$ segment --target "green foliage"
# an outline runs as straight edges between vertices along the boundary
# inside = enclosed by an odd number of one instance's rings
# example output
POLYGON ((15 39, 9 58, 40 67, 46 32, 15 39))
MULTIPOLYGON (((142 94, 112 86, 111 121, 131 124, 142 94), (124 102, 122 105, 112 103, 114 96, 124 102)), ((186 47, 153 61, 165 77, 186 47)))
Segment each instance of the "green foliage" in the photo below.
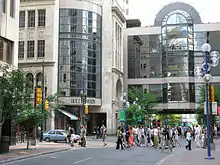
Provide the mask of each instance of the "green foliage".
POLYGON ((141 111, 143 118, 148 120, 153 116, 151 115, 156 113, 156 112, 153 108, 158 102, 157 97, 155 95, 148 91, 146 92, 143 91, 142 88, 141 88, 131 87, 133 88, 129 88, 128 95, 128 100, 131 104, 132 103, 137 100, 135 99, 138 98, 137 103, 141 107, 141 111))
POLYGON ((143 112, 138 105, 132 105, 126 109, 126 123, 129 125, 136 125, 138 124, 138 120, 141 119, 143 119, 143 112))
POLYGON ((43 120, 46 118, 49 113, 47 111, 43 111, 43 114, 41 111, 34 109, 31 107, 27 109, 22 111, 23 112, 19 113, 18 117, 18 121, 20 125, 25 126, 23 127, 28 128, 30 129, 37 125, 43 120))
POLYGON ((30 106, 31 96, 32 91, 28 88, 27 87, 29 82, 25 79, 24 74, 22 71, 17 69, 17 70, 8 71, 6 70, 3 71, 3 76, 0 76, 0 95, 1 99, 2 119, 2 123, 5 121, 14 120, 18 117, 17 116, 18 111, 22 112, 26 107, 30 106))
POLYGON ((160 122, 165 122, 166 118, 168 120, 168 124, 172 126, 175 126, 180 124, 181 122, 181 115, 177 114, 158 114, 156 118, 158 118, 156 119, 162 121, 160 122))
POLYGON ((53 94, 47 97, 47 99, 50 103, 50 108, 54 111, 56 112, 58 109, 61 109, 65 107, 63 104, 63 102, 59 100, 59 96, 60 98, 61 96, 60 92, 53 94))
MULTIPOLYGON (((200 94, 201 98, 198 103, 197 102, 198 107, 196 111, 196 117, 198 124, 203 125, 205 124, 206 120, 206 118, 204 114, 204 110, 205 94, 205 86, 204 86, 200 88, 200 94)), ((215 100, 217 103, 219 107, 220 104, 220 88, 219 86, 215 86, 214 91, 215 100)), ((216 121, 216 117, 214 114, 213 116, 213 123, 214 125, 216 121)))

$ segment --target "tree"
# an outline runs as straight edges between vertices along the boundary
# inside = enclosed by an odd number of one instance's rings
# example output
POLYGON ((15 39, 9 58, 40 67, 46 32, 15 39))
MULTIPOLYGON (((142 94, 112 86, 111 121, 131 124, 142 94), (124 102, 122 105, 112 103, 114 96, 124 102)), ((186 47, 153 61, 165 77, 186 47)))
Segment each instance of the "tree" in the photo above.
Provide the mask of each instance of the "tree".
POLYGON ((149 91, 144 92, 142 88, 139 88, 133 87, 129 89, 128 94, 128 100, 130 103, 137 102, 138 105, 140 105, 142 114, 144 119, 150 120, 153 114, 157 113, 156 112, 153 108, 158 102, 157 97, 149 91), (136 102, 136 98, 138 99, 136 102))
POLYGON ((143 118, 143 112, 139 105, 132 104, 131 106, 126 109, 126 123, 129 125, 138 125, 138 124, 143 118))
POLYGON ((162 121, 160 122, 165 122, 167 119, 168 123, 163 123, 166 124, 173 126, 179 125, 181 122, 181 115, 177 114, 158 114, 156 118, 158 118, 156 119, 162 121))
MULTIPOLYGON (((205 98, 205 86, 204 86, 200 88, 200 93, 201 99, 197 102, 198 108, 196 110, 196 117, 198 124, 203 125, 206 123, 206 117, 204 113, 204 103, 206 99, 205 98)), ((214 94, 215 100, 216 101, 218 106, 220 105, 220 88, 219 86, 215 86, 214 90, 214 94)), ((213 125, 216 121, 216 117, 217 116, 213 115, 213 125)))
POLYGON ((10 70, 3 69, 2 74, 2 76, 0 76, 0 97, 1 103, 0 101, 2 115, 1 113, 0 115, 1 121, 0 121, 2 125, 2 130, 0 130, 1 134, 5 136, 10 136, 11 134, 11 121, 16 121, 18 112, 21 112, 29 106, 31 98, 31 92, 30 88, 27 88, 27 83, 28 83, 24 76, 24 74, 21 70, 15 69, 17 70, 10 70))
MULTIPOLYGON (((46 111, 44 110, 42 114, 42 111, 38 109, 34 109, 33 106, 30 106, 28 107, 18 114, 18 123, 26 129, 27 146, 27 150, 29 147, 29 131, 36 128, 34 127, 36 126, 41 122, 42 122, 43 119, 47 118, 48 114, 49 115, 48 111, 46 111)), ((35 132, 34 130, 33 132, 35 132)))

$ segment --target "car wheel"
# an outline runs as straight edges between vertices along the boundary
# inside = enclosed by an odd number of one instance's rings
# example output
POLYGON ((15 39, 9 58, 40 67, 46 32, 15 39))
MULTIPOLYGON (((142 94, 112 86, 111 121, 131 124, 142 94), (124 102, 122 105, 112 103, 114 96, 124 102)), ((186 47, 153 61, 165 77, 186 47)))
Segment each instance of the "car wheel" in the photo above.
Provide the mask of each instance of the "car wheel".
POLYGON ((50 142, 50 138, 46 137, 48 138, 45 138, 46 143, 47 142, 50 142))

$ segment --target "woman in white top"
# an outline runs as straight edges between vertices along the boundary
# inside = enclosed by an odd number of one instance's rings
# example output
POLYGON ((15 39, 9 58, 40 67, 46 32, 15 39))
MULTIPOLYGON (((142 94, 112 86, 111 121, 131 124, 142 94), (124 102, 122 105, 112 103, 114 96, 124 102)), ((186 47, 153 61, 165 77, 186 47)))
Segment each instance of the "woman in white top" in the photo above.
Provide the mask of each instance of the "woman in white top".
POLYGON ((174 138, 175 144, 176 147, 178 143, 179 146, 181 146, 180 141, 179 143, 178 138, 179 134, 178 136, 178 131, 176 127, 175 132, 174 138))

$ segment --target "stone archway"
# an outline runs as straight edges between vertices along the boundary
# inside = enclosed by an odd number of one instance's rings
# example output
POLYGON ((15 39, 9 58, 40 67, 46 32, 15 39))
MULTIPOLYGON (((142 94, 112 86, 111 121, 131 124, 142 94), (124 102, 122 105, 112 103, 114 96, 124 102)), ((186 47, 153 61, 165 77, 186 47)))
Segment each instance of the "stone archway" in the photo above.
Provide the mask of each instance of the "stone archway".
POLYGON ((120 100, 122 93, 122 83, 120 79, 118 79, 116 83, 116 101, 120 102, 120 100))

